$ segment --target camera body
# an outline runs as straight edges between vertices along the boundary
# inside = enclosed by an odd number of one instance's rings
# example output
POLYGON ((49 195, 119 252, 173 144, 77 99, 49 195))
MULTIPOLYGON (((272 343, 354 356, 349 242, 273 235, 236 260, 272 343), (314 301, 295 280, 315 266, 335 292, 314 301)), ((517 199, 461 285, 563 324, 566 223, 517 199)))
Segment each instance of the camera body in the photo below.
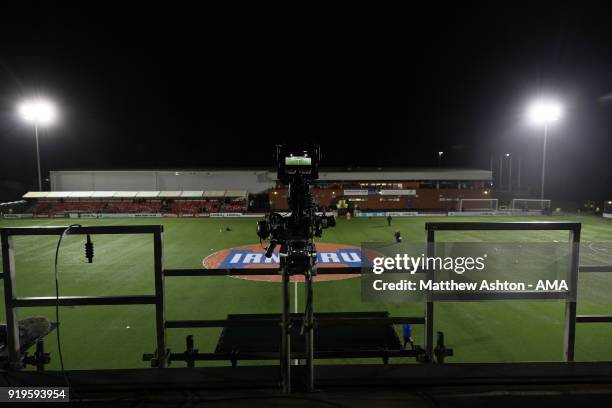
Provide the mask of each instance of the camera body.
POLYGON ((324 229, 335 226, 335 217, 317 213, 315 200, 310 191, 311 183, 318 178, 318 171, 320 159, 320 149, 318 145, 310 145, 305 147, 289 148, 278 144, 275 155, 278 180, 288 186, 288 202, 291 213, 283 214, 276 212, 266 215, 264 219, 257 222, 257 235, 262 239, 270 239, 270 244, 267 249, 266 256, 271 257, 276 245, 281 245, 281 267, 285 267, 290 275, 307 273, 314 265, 316 261, 316 252, 313 241, 314 237, 321 237, 324 229))

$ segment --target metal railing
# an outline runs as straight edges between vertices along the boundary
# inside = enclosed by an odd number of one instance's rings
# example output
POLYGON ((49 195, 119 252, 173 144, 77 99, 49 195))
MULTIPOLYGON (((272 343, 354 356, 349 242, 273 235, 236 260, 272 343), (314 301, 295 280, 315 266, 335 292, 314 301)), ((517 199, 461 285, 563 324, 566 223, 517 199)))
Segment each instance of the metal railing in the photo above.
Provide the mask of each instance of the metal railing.
MULTIPOLYGON (((4 278, 5 306, 7 329, 8 367, 12 369, 20 369, 24 367, 24 357, 20 351, 19 333, 16 309, 26 307, 124 305, 154 305, 156 325, 156 349, 154 353, 144 354, 143 358, 151 362, 152 366, 161 368, 166 367, 171 360, 188 362, 207 360, 218 360, 235 361, 237 356, 225 353, 171 353, 166 344, 166 329, 227 327, 248 325, 259 326, 279 326, 281 319, 261 319, 256 322, 245 319, 165 320, 165 277, 199 277, 241 275, 258 275, 279 276, 279 269, 250 269, 246 270, 216 269, 164 269, 163 242, 163 225, 144 225, 140 226, 74 226, 70 228, 69 235, 138 234, 151 234, 153 239, 154 275, 155 289, 152 295, 102 296, 18 297, 16 293, 16 272, 13 236, 59 236, 66 232, 68 227, 14 227, 0 228, 4 272, 0 276, 4 278)), ((319 326, 334 325, 340 323, 346 325, 368 325, 374 322, 390 324, 424 324, 424 317, 360 318, 329 317, 316 319, 319 326)), ((384 359, 391 357, 414 357, 416 353, 412 350, 383 350, 379 351, 344 351, 316 352, 316 358, 382 357, 384 359)), ((325 268, 317 270, 319 275, 348 274, 360 274, 360 268, 325 268)), ((257 360, 278 359, 278 353, 241 353, 239 358, 245 360, 257 360)), ((297 352, 295 357, 300 359, 301 353, 297 352)))
MULTIPOLYGON (((3 261, 6 323, 7 328, 8 367, 16 371, 24 367, 24 361, 20 352, 19 333, 16 311, 20 307, 61 306, 79 306, 148 304, 155 306, 156 333, 156 353, 143 355, 156 367, 165 368, 171 360, 184 361, 192 367, 194 361, 207 360, 234 360, 237 356, 226 353, 199 353, 191 347, 185 353, 171 353, 167 347, 166 329, 225 327, 237 325, 280 325, 280 318, 262 319, 255 323, 249 319, 165 320, 165 294, 164 281, 166 277, 244 275, 278 275, 278 269, 165 269, 163 253, 163 225, 144 225, 140 226, 88 226, 71 228, 70 235, 103 234, 152 234, 155 290, 153 294, 132 296, 62 296, 58 299, 54 297, 18 297, 16 293, 16 273, 13 237, 31 235, 59 236, 66 231, 66 227, 16 227, 0 228, 3 261)), ((428 255, 432 255, 437 231, 569 231, 569 242, 572 246, 570 270, 571 288, 575 289, 579 272, 612 272, 612 266, 578 266, 581 224, 574 222, 436 222, 426 224, 428 255)), ((410 317, 343 318, 335 317, 316 319, 319 326, 340 324, 361 325, 370 324, 374 321, 389 324, 400 324, 407 323, 424 325, 423 342, 426 355, 432 357, 434 342, 434 299, 430 297, 425 303, 424 316, 410 317)), ((574 361, 576 323, 612 322, 612 315, 577 315, 575 300, 567 300, 565 308, 564 361, 574 361)), ((359 352, 317 352, 315 358, 376 357, 414 356, 411 350, 389 350, 378 352, 367 351, 359 352)), ((496 299, 519 299, 550 298, 546 292, 535 295, 531 293, 498 293, 496 299)), ((321 268, 316 272, 320 275, 327 274, 360 274, 360 268, 321 268)), ((278 353, 251 353, 241 355, 239 359, 278 359, 278 353)), ((296 358, 302 357, 298 351, 296 358)))
POLYGON ((150 225, 148 226, 83 226, 70 228, 70 235, 131 234, 151 234, 153 238, 155 293, 148 295, 109 296, 73 296, 47 297, 18 297, 16 291, 16 271, 13 236, 60 236, 65 233, 68 227, 16 227, 0 228, 0 234, 2 251, 4 295, 7 330, 8 367, 14 369, 23 368, 24 364, 23 357, 20 352, 20 344, 17 312, 18 308, 54 306, 88 306, 111 305, 155 305, 156 333, 158 350, 166 350, 166 345, 164 325, 165 321, 164 303, 163 266, 163 225, 150 225))
MULTIPOLYGON (((612 272, 612 266, 579 266, 581 223, 577 222, 510 222, 506 223, 494 222, 437 222, 433 223, 426 223, 425 228, 427 232, 427 242, 432 245, 435 241, 435 233, 441 231, 569 231, 570 259, 569 284, 571 299, 565 301, 564 336, 564 361, 574 361, 575 351, 576 323, 593 323, 612 322, 612 315, 577 315, 577 304, 576 297, 577 293, 578 273, 601 272, 612 272)), ((508 300, 559 299, 566 298, 566 295, 561 295, 555 292, 540 292, 536 293, 531 292, 496 293, 493 298, 508 300)), ((425 329, 426 333, 426 345, 431 343, 433 336, 433 302, 427 302, 425 329)), ((434 247, 428 244, 428 248, 434 247)))

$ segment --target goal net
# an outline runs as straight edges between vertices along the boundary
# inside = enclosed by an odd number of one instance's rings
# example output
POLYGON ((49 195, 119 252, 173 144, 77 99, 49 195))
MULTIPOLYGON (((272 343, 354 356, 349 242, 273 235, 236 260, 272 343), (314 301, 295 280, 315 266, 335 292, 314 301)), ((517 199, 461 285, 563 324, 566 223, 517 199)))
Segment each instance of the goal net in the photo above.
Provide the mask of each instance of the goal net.
POLYGON ((498 207, 498 199, 467 199, 463 198, 459 200, 458 211, 497 211, 498 207))
POLYGON ((541 211, 545 209, 551 208, 551 200, 537 199, 512 199, 511 204, 511 209, 518 212, 523 211, 527 212, 532 211, 541 211))

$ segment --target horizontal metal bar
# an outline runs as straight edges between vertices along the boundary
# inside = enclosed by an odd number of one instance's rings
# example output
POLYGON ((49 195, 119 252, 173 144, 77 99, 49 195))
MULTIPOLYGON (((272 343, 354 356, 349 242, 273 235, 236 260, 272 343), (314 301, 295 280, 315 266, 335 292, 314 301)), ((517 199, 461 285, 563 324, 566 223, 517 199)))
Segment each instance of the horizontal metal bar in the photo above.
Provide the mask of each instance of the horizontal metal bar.
POLYGON ((580 223, 576 222, 428 222, 424 225, 426 230, 445 231, 487 230, 569 230, 576 231, 580 230, 580 223))
MULTIPOLYGON (((184 353, 170 353, 170 361, 186 361, 189 359, 195 361, 228 361, 233 359, 240 360, 277 360, 281 357, 278 352, 245 352, 243 357, 242 353, 238 354, 228 353, 196 353, 192 355, 188 355, 184 353)), ((292 352, 292 356, 296 355, 292 352)), ((144 355, 142 359, 146 359, 144 355)))
MULTIPOLYGON (((153 295, 135 295, 131 296, 63 296, 59 297, 59 306, 83 306, 106 305, 123 305, 146 304, 156 304, 156 297, 153 295)), ((24 298, 15 298, 10 302, 13 307, 34 307, 55 306, 58 302, 57 297, 28 297, 24 298)))
POLYGON ((164 269, 164 275, 169 277, 172 276, 220 276, 249 275, 262 275, 275 276, 280 274, 280 269, 276 268, 239 269, 206 269, 203 268, 199 269, 164 269))
POLYGON ((576 322, 579 323, 612 323, 612 315, 580 315, 576 316, 576 322))
MULTIPOLYGON (((195 353, 191 354, 181 353, 170 353, 169 361, 219 361, 244 360, 278 360, 280 356, 278 352, 244 352, 239 355, 230 353, 195 353)), ((145 353, 142 357, 142 361, 150 361, 156 357, 156 355, 151 353, 145 353)), ((291 354, 294 356, 295 352, 291 354)))
POLYGON ((336 275, 351 274, 360 275, 362 268, 360 267, 321 267, 316 269, 316 275, 336 275))
POLYGON ((343 325, 360 325, 383 324, 393 325, 402 324, 425 324, 425 318, 420 316, 402 317, 346 317, 315 317, 315 323, 319 326, 332 326, 340 324, 343 325))
POLYGON ((580 266, 579 268, 579 272, 583 273, 587 272, 612 272, 612 265, 608 265, 610 266, 580 266))
MULTIPOLYGON (((278 352, 240 352, 236 353, 196 353, 192 354, 182 353, 170 353, 170 361, 204 361, 257 360, 277 360, 280 356, 278 352)), ((319 351, 314 353, 315 359, 354 358, 372 358, 395 357, 416 357, 419 353, 415 350, 384 350, 337 351, 319 351)), ((305 359, 307 356, 305 352, 296 351, 292 351, 291 357, 297 359, 305 359)), ((142 360, 149 360, 155 355, 151 354, 144 354, 142 360)))
MULTIPOLYGON (((198 320, 167 320, 165 324, 165 328, 199 328, 214 327, 275 326, 279 325, 281 321, 280 316, 277 318, 255 319, 240 318, 234 319, 198 320)), ((412 324, 424 324, 424 317, 315 317, 316 326, 355 325, 390 324, 394 325, 407 323, 412 324)), ((292 322, 301 323, 302 317, 297 318, 291 318, 292 322)))
MULTIPOLYGON (((72 235, 95 234, 139 234, 158 233, 163 232, 163 225, 119 225, 115 226, 94 226, 72 227, 68 233, 72 235)), ((68 226, 45 226, 41 227, 10 227, 0 228, 0 232, 10 235, 60 235, 65 231, 68 226)))
MULTIPOLYGON (((535 387, 545 386, 544 391, 551 389, 551 384, 561 384, 567 392, 562 391, 561 395, 580 396, 579 389, 584 389, 583 396, 594 395, 601 401, 609 394, 612 377, 612 361, 592 362, 473 363, 417 364, 400 364, 384 365, 372 360, 372 364, 332 364, 317 368, 317 388, 325 390, 340 390, 344 396, 351 390, 406 390, 413 394, 416 387, 452 387, 461 392, 469 387, 487 390, 498 390, 498 395, 508 394, 508 389, 534 391, 535 387)), ((8 371, 2 373, 6 383, 18 384, 22 387, 65 385, 65 375, 69 376, 70 382, 79 392, 80 398, 98 397, 112 391, 109 397, 116 398, 116 392, 144 393, 156 388, 174 392, 197 388, 206 392, 212 397, 216 395, 228 398, 235 396, 243 397, 256 388, 259 394, 278 396, 278 365, 272 361, 265 365, 233 367, 226 366, 183 368, 178 361, 173 369, 161 370, 148 368, 81 370, 68 370, 64 373, 58 370, 39 372, 31 370, 8 371)), ((303 366, 297 366, 294 372, 298 375, 303 366)), ((117 402, 110 407, 123 405, 117 402)))
MULTIPOLYGON (((255 275, 264 276, 275 276, 280 275, 280 268, 259 268, 237 269, 203 269, 164 269, 164 276, 192 276, 190 277, 199 276, 251 276, 255 275)), ((357 275, 361 273, 361 267, 325 267, 323 268, 318 268, 316 273, 319 275, 330 275, 353 274, 357 275)))
POLYGON ((273 318, 269 319, 224 319, 192 320, 167 320, 164 327, 170 329, 175 328, 200 328, 213 327, 260 326, 276 326, 280 324, 280 318, 273 318))

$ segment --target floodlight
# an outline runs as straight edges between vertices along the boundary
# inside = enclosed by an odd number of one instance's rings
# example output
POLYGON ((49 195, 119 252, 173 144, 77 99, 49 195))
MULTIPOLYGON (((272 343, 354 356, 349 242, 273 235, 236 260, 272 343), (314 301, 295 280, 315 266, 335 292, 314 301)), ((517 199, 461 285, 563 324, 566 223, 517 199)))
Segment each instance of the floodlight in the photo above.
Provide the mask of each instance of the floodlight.
POLYGON ((543 129, 543 143, 542 166, 541 186, 540 193, 540 199, 544 200, 545 173, 546 159, 546 141, 550 124, 558 120, 562 113, 562 108, 559 102, 548 99, 540 99, 535 101, 528 107, 527 114, 529 121, 534 124, 542 125, 543 129))
POLYGON ((37 126, 40 125, 44 126, 52 124, 57 118, 57 110, 53 103, 44 99, 34 99, 25 101, 20 104, 18 109, 20 115, 25 121, 33 123, 37 126))
POLYGON ((38 135, 38 130, 42 125, 42 127, 50 125, 56 121, 57 117, 57 110, 54 104, 49 100, 42 98, 33 98, 22 102, 18 107, 18 112, 22 119, 27 122, 33 124, 35 133, 37 159, 38 183, 39 191, 42 191, 42 181, 40 159, 40 153, 38 135))
POLYGON ((557 102, 550 100, 539 100, 532 103, 528 108, 527 115, 530 121, 535 124, 547 124, 551 122, 557 121, 560 117, 562 113, 562 109, 561 105, 557 102))

